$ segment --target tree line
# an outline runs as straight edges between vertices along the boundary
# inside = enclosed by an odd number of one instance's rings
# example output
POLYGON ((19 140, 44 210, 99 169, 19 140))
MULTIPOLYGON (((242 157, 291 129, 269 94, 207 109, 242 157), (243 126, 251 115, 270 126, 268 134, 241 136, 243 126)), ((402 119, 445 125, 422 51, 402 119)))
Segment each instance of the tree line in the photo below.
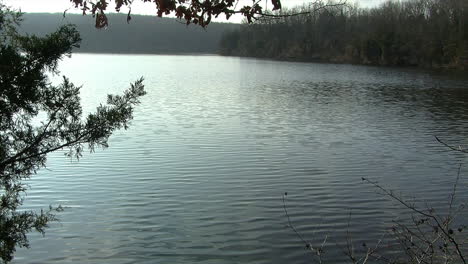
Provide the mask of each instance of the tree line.
POLYGON ((468 0, 410 0, 406 1, 388 1, 375 8, 362 8, 357 5, 338 5, 321 9, 322 2, 287 10, 279 11, 286 16, 270 19, 260 19, 252 24, 244 24, 242 28, 226 32, 220 42, 220 52, 224 55, 231 55, 307 61, 322 61, 327 62, 398 66, 415 66, 431 68, 449 68, 468 69, 468 0), (309 15, 287 16, 288 13, 301 13, 310 11, 309 15))
POLYGON ((23 19, 20 30, 23 33, 33 34, 42 36, 54 32, 58 27, 70 23, 75 25, 82 39, 79 49, 74 49, 74 52, 103 53, 151 54, 207 53, 214 54, 218 52, 218 44, 223 32, 234 29, 240 25, 225 23, 210 23, 209 27, 205 29, 196 25, 188 25, 182 24, 174 18, 160 18, 152 16, 132 15, 132 20, 127 23, 126 14, 108 14, 107 17, 110 23, 109 27, 100 29, 95 28, 93 18, 79 14, 64 14, 36 13, 28 13, 23 15, 23 19))

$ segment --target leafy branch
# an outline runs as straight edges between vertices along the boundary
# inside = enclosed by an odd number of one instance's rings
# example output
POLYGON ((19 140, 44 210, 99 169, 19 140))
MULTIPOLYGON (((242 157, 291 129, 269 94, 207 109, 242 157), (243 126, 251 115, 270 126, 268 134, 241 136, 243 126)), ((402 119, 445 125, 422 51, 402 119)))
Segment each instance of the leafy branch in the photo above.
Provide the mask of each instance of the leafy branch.
MULTIPOLYGON (((262 6, 262 0, 252 0, 252 3, 237 7, 241 0, 145 0, 139 0, 145 3, 155 3, 156 11, 158 17, 171 14, 175 15, 177 19, 184 20, 187 25, 194 23, 206 28, 212 19, 224 14, 227 20, 232 16, 238 14, 246 18, 249 23, 263 18, 278 18, 308 14, 311 12, 302 12, 286 14, 278 13, 271 13, 283 8, 280 0, 269 0, 265 2, 265 6, 262 6), (268 1, 273 5, 270 12, 267 6, 268 1)), ((74 7, 80 9, 84 15, 90 13, 95 19, 95 27, 100 28, 107 27, 109 23, 106 14, 109 4, 114 2, 115 6, 115 11, 120 12, 122 7, 128 7, 127 22, 131 21, 131 8, 133 1, 127 0, 70 0, 74 7)), ((320 9, 328 8, 346 4, 345 0, 341 0, 337 3, 330 2, 326 3, 322 0, 314 0, 314 6, 320 6, 316 11, 320 9)))

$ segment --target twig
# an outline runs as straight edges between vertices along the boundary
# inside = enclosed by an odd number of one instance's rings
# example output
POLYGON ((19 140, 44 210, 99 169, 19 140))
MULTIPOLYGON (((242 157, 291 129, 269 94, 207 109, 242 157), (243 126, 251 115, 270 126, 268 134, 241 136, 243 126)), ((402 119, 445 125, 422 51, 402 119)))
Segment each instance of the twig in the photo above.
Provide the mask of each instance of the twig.
POLYGON ((453 188, 453 190, 451 194, 449 206, 448 216, 450 217, 452 212, 453 202, 454 202, 457 189, 457 187, 460 177, 460 175, 462 164, 460 163, 458 168, 457 175, 453 188))
POLYGON ((287 196, 287 192, 285 192, 282 197, 283 203, 283 208, 287 218, 288 224, 288 225, 305 245, 306 249, 310 249, 312 251, 317 255, 319 264, 322 264, 322 258, 323 248, 327 240, 328 236, 329 235, 326 235, 320 247, 318 248, 314 248, 310 242, 306 241, 302 235, 300 234, 292 223, 290 217, 289 213, 288 213, 286 205, 285 198, 287 196))
POLYGON ((455 247, 457 254, 462 261, 462 263, 466 264, 467 263, 463 253, 462 252, 459 244, 451 234, 449 230, 447 230, 436 215, 432 214, 431 212, 427 213, 413 205, 409 204, 400 197, 394 194, 393 192, 386 189, 381 186, 376 182, 370 180, 366 178, 362 177, 362 180, 367 182, 371 184, 375 187, 379 189, 385 194, 391 198, 395 200, 405 207, 423 216, 433 219, 436 225, 444 235, 455 247))
POLYGON ((290 219, 290 217, 288 213, 285 201, 285 197, 287 196, 287 192, 285 193, 284 193, 282 198, 283 202, 283 206, 285 214, 286 214, 289 227, 293 230, 303 243, 306 244, 307 249, 309 246, 310 248, 310 243, 305 240, 302 236, 296 229, 292 223, 290 219))
POLYGON ((435 137, 435 138, 438 142, 447 147, 451 149, 452 150, 464 153, 468 153, 468 151, 463 149, 461 146, 457 146, 459 147, 457 148, 448 144, 441 140, 436 136, 435 137))

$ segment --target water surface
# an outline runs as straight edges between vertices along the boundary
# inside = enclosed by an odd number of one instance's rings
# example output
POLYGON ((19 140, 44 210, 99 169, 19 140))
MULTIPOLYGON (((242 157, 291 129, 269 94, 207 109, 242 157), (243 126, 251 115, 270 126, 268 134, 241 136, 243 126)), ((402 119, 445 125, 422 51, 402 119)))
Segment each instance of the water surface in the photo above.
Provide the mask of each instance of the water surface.
MULTIPOLYGON (((283 62, 213 56, 172 56, 76 54, 60 63, 61 72, 82 88, 82 101, 85 111, 91 111, 111 93, 123 92, 130 82, 144 75, 147 94, 137 108, 130 129, 115 133, 110 140, 110 148, 86 155, 78 162, 69 160, 60 152, 49 155, 48 168, 41 170, 29 183, 31 188, 26 199, 26 208, 40 208, 60 204, 67 209, 59 215, 61 221, 50 226, 45 237, 31 234, 31 249, 17 251, 15 263, 309 263, 312 257, 287 225, 281 194, 288 191, 287 206, 293 223, 306 239, 319 243, 328 234, 327 251, 332 261, 339 262, 341 251, 334 245, 342 243, 348 228, 356 241, 376 242, 392 218, 405 214, 398 206, 361 181, 361 176, 376 180, 386 187, 422 198, 437 206, 445 205, 460 162, 466 163, 466 156, 449 151, 434 140, 435 134, 453 145, 468 143, 468 81, 457 77, 414 70, 345 65, 283 62)), ((462 180, 460 198, 467 199, 466 180, 462 180)))

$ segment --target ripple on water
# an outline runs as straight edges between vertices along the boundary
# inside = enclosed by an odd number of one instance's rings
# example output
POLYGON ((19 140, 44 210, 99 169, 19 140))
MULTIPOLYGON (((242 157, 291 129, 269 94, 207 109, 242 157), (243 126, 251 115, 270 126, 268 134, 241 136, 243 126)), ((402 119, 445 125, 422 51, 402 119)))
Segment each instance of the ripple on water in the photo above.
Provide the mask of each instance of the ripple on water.
MULTIPOLYGON (((77 83, 83 83, 82 96, 85 111, 91 111, 107 94, 120 92, 133 76, 145 76, 148 93, 137 108, 130 129, 118 132, 109 140, 111 148, 86 155, 78 162, 69 162, 60 151, 49 156, 48 170, 42 170, 29 181, 31 187, 24 207, 37 209, 51 204, 61 204, 67 209, 59 215, 61 223, 52 224, 45 237, 31 234, 31 249, 17 251, 17 263, 309 263, 312 256, 304 252, 302 243, 287 225, 282 198, 283 192, 289 192, 285 202, 293 224, 306 239, 320 244, 326 235, 329 257, 335 264, 342 260, 342 251, 335 246, 345 241, 348 230, 357 241, 377 241, 392 218, 404 214, 394 203, 375 193, 374 189, 361 181, 361 176, 376 180, 386 187, 422 197, 439 207, 446 198, 455 177, 458 163, 465 161, 466 157, 447 151, 433 140, 434 134, 450 142, 461 143, 468 126, 465 106, 468 98, 467 80, 453 80, 423 72, 359 66, 279 62, 211 56, 123 56, 78 54, 60 63, 61 72, 77 83), (89 69, 104 69, 110 64, 121 65, 132 65, 114 74, 100 74, 89 69), (186 69, 183 78, 191 82, 174 82, 181 73, 173 70, 175 66, 186 69)), ((467 199, 468 192, 462 191, 459 198, 467 199)))

